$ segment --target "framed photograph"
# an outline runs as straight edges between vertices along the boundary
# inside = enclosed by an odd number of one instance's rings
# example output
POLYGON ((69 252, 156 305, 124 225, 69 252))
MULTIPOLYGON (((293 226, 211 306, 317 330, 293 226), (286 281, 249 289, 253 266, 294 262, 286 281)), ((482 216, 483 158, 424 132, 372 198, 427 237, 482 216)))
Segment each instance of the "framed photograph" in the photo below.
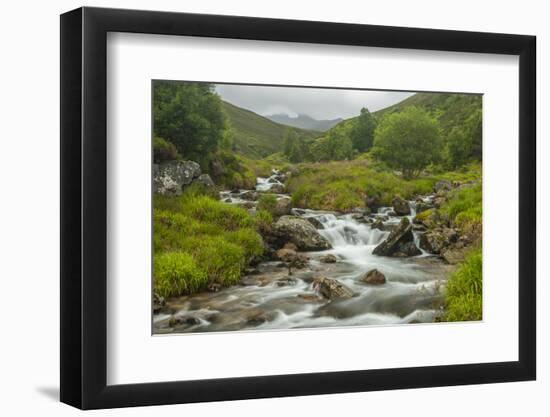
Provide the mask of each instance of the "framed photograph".
POLYGON ((535 37, 530 36, 241 17, 94 8, 85 7, 61 15, 61 402, 87 409, 533 380, 536 376, 535 37))

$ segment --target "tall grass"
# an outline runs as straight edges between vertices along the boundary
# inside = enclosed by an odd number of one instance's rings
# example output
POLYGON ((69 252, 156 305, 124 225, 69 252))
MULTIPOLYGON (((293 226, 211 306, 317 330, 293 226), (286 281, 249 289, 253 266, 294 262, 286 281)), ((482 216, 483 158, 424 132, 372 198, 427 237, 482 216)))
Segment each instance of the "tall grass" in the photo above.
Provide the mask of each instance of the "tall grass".
POLYGON ((470 187, 468 187, 455 191, 451 196, 440 208, 440 212, 448 216, 455 226, 464 230, 481 226, 482 220, 482 184, 479 182, 470 187))
POLYGON ((318 209, 346 211, 359 206, 364 206, 365 196, 377 196, 379 204, 389 206, 395 195, 400 195, 404 198, 412 198, 417 195, 428 194, 432 192, 433 186, 439 179, 447 179, 455 181, 467 181, 480 176, 480 164, 474 164, 460 171, 440 174, 431 174, 410 180, 405 180, 399 175, 383 169, 366 157, 350 161, 343 161, 323 163, 300 164, 298 174, 292 176, 288 182, 288 189, 292 193, 293 205, 299 207, 318 209))
POLYGON ((445 292, 445 299, 446 309, 444 319, 446 321, 474 321, 482 319, 482 256, 481 247, 469 253, 461 265, 451 276, 448 281, 445 292))
POLYGON ((210 197, 193 193, 185 193, 177 197, 164 197, 156 195, 154 199, 153 221, 154 235, 153 239, 154 251, 154 290, 164 296, 175 296, 199 291, 205 288, 209 283, 214 282, 224 285, 231 285, 238 282, 245 267, 256 257, 263 253, 263 242, 257 231, 258 221, 241 208, 222 203, 210 197))

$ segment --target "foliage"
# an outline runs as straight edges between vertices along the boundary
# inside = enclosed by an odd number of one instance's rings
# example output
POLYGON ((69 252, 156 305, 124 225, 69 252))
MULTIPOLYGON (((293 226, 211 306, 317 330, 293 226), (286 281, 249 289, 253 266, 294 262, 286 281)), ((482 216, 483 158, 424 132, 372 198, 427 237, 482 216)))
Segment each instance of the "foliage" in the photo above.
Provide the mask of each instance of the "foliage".
POLYGON ((469 160, 473 158, 481 161, 482 143, 482 118, 481 109, 476 109, 462 124, 452 128, 449 133, 446 140, 446 161, 450 168, 455 168, 464 164, 469 160))
POLYGON ((391 168, 400 170, 405 178, 417 177, 423 169, 433 162, 437 162, 440 156, 441 142, 440 129, 437 120, 430 116, 424 111, 417 107, 409 107, 401 112, 388 115, 382 119, 375 132, 374 147, 373 151, 375 156, 391 168))
POLYGON ((310 159, 310 154, 309 147, 307 143, 305 138, 299 134, 295 129, 288 128, 285 133, 283 143, 283 152, 290 162, 294 163, 301 162, 305 161, 310 159))
POLYGON ((322 137, 318 139, 312 144, 311 151, 314 161, 330 161, 351 159, 354 155, 352 142, 348 134, 341 130, 335 129, 331 129, 322 137))
POLYGON ((354 149, 359 152, 364 152, 369 150, 372 148, 374 139, 374 133, 377 123, 374 117, 367 108, 362 108, 360 114, 357 118, 350 132, 350 137, 354 149))
POLYGON ((217 282, 223 285, 229 285, 237 283, 245 267, 256 257, 263 253, 262 237, 257 233, 258 221, 241 208, 223 203, 207 196, 186 192, 177 197, 165 197, 155 194, 153 215, 154 275, 155 288, 167 295, 172 296, 200 291, 210 282, 217 282))
POLYGON ((174 144, 178 152, 185 158, 199 161, 206 155, 217 148, 218 144, 222 141, 226 127, 224 115, 220 98, 213 91, 213 85, 205 83, 166 81, 153 81, 153 102, 154 136, 164 138, 174 144))
POLYGON ((458 269, 452 274, 447 283, 445 294, 445 298, 446 310, 444 320, 449 321, 474 321, 482 319, 482 254, 481 247, 470 252, 458 269))
POLYGON ((179 159, 179 155, 177 150, 175 146, 170 142, 164 139, 156 136, 153 140, 153 159, 155 163, 159 163, 165 161, 179 159))

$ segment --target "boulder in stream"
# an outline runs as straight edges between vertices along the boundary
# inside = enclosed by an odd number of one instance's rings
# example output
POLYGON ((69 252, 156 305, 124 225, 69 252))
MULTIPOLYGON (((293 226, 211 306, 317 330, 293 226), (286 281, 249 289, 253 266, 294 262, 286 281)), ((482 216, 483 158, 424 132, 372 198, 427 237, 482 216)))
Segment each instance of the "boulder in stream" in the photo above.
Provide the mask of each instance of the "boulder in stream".
POLYGON ((440 254, 448 247, 453 243, 457 241, 458 237, 457 233, 454 229, 448 228, 439 228, 437 229, 431 230, 421 235, 420 240, 420 247, 430 253, 435 254, 440 254))
POLYGON ((272 231, 273 237, 281 243, 281 245, 288 242, 295 244, 298 250, 311 251, 331 249, 331 245, 324 237, 320 235, 312 224, 305 219, 295 216, 282 216, 273 226, 272 231))
POLYGON ((325 277, 315 278, 313 285, 314 289, 320 293, 324 297, 329 300, 346 299, 353 297, 354 295, 353 291, 335 279, 327 278, 325 277))
POLYGON ((320 262, 325 263, 335 263, 337 262, 337 258, 335 255, 331 254, 328 254, 321 256, 319 259, 320 262))
POLYGON ((362 282, 373 285, 380 285, 386 283, 386 279, 385 275, 376 269, 373 269, 366 273, 361 279, 362 282))
POLYGON ((398 227, 392 230, 388 238, 381 243, 373 250, 373 254, 381 256, 396 256, 400 257, 405 256, 414 256, 414 252, 409 242, 414 245, 414 238, 412 230, 412 225, 407 217, 403 217, 398 227))
POLYGON ((272 184, 270 188, 269 187, 269 192, 277 194, 280 194, 284 193, 285 189, 284 185, 283 184, 275 183, 277 184, 272 184))
POLYGON ((404 199, 399 196, 396 196, 392 201, 392 206, 395 213, 399 216, 403 216, 410 215, 411 211, 409 203, 404 199))
POLYGON ((282 197, 282 198, 277 199, 274 210, 273 215, 278 216, 289 215, 291 212, 292 206, 292 202, 290 198, 286 197, 282 197))

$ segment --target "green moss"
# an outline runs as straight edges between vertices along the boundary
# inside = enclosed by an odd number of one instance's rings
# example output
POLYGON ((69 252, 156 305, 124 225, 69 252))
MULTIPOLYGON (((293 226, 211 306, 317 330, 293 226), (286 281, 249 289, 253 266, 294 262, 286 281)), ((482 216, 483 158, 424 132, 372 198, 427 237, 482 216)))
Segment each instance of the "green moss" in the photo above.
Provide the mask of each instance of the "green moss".
POLYGON ((459 267, 451 276, 448 281, 445 292, 445 300, 446 310, 444 320, 449 321, 473 321, 482 319, 482 254, 481 249, 476 249, 470 253, 459 267))
POLYGON ((425 222, 434 212, 434 210, 433 209, 429 209, 417 214, 415 217, 415 219, 421 222, 425 222))

